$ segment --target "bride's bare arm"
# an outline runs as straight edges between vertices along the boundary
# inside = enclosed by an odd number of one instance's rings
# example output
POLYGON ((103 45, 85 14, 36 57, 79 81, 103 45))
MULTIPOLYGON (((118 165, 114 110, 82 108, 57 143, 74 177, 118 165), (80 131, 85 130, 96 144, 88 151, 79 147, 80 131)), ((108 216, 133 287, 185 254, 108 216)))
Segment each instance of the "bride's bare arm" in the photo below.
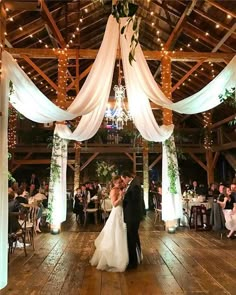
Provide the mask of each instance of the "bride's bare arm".
POLYGON ((118 191, 114 189, 113 188, 110 192, 110 198, 114 207, 119 206, 117 205, 121 204, 121 203, 123 199, 122 192, 120 191, 118 191))

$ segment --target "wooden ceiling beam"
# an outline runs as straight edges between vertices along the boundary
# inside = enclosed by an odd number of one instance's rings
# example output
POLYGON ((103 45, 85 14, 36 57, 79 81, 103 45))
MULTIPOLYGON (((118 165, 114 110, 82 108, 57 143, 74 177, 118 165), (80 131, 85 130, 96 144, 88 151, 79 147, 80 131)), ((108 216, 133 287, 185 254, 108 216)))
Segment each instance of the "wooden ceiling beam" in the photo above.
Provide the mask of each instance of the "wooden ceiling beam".
POLYGON ((229 10, 224 7, 217 2, 212 0, 204 0, 209 3, 213 6, 224 12, 229 15, 230 15, 235 18, 236 18, 236 14, 231 10, 229 10))
POLYGON ((36 64, 32 62, 30 58, 27 56, 24 55, 22 56, 26 62, 32 66, 35 71, 39 73, 39 75, 43 77, 43 79, 45 79, 57 92, 58 90, 58 86, 43 72, 36 64))
POLYGON ((165 50, 173 49, 174 44, 175 46, 176 41, 181 33, 184 25, 188 16, 190 15, 195 6, 197 1, 196 0, 192 0, 192 2, 189 2, 186 7, 183 13, 175 26, 168 39, 164 46, 165 50))
MULTIPOLYGON (((66 47, 66 43, 59 29, 58 28, 56 23, 49 10, 48 9, 47 5, 46 5, 44 0, 39 0, 41 4, 41 7, 43 15, 46 17, 46 21, 48 25, 52 31, 56 39, 61 47, 64 48, 66 47)), ((69 70, 67 70, 68 75, 72 82, 75 83, 71 74, 69 70)))
MULTIPOLYGON (((90 146, 81 146, 81 153, 91 154, 102 153, 106 153, 110 154, 115 153, 120 154, 127 153, 131 153, 138 152, 136 147, 134 147, 130 145, 122 146, 124 145, 117 145, 117 146, 113 144, 108 145, 100 145, 92 146, 92 144, 88 145, 90 146)), ((191 152, 196 154, 205 153, 205 149, 199 145, 197 144, 187 144, 189 145, 183 144, 177 144, 177 146, 182 149, 180 150, 184 153, 188 153, 191 152)), ((15 155, 21 154, 23 149, 25 153, 30 151, 34 153, 38 153, 38 147, 34 148, 31 146, 27 146, 29 147, 17 147, 17 154, 15 151, 15 155)), ((35 164, 40 161, 40 159, 36 159, 28 160, 21 159, 17 160, 13 160, 15 165, 22 164, 35 164)), ((154 154, 163 152, 162 151, 162 149, 161 144, 156 144, 155 149, 151 150, 149 150, 149 153, 154 153, 154 154)), ((41 165, 42 164, 49 164, 51 160, 50 159, 46 159, 46 155, 42 161, 41 165)), ((45 153, 50 154, 49 148, 45 147, 43 152, 41 147, 40 149, 42 153, 47 154, 45 153)), ((74 152, 74 148, 69 148, 67 153, 73 154, 74 152)), ((74 160, 68 160, 68 161, 72 165, 74 160)), ((216 148, 220 148, 217 145, 216 148)), ((235 144, 236 146, 236 141, 235 144)))
POLYGON ((232 142, 219 145, 216 145, 212 146, 212 150, 216 152, 219 151, 234 149, 236 148, 236 141, 234 141, 232 142))
MULTIPOLYGON (((80 81, 87 76, 91 69, 93 64, 92 64, 82 72, 79 76, 79 81, 80 81)), ((75 85, 75 81, 76 80, 72 81, 68 87, 67 86, 67 91, 68 91, 75 85)))
POLYGON ((215 123, 210 126, 210 129, 214 129, 221 126, 222 125, 229 122, 230 121, 235 119, 236 115, 234 115, 236 114, 232 115, 222 120, 215 123))
MULTIPOLYGON (((209 34, 207 37, 205 34, 205 32, 204 32, 190 23, 188 21, 188 24, 184 27, 183 32, 184 33, 185 33, 194 40, 197 38, 199 38, 205 42, 209 44, 213 47, 215 47, 219 42, 219 40, 213 37, 212 37, 210 33, 209 34)), ((225 52, 230 52, 234 51, 233 48, 230 47, 224 44, 223 44, 221 48, 222 51, 225 52)))
MULTIPOLYGON (((210 17, 202 11, 198 9, 197 10, 195 7, 194 12, 198 14, 207 20, 213 22, 215 24, 219 24, 221 28, 223 28, 228 31, 229 30, 231 29, 225 25, 221 22, 219 22, 219 20, 214 19, 210 17)), ((235 32, 232 34, 236 34, 235 32)))
MULTIPOLYGON (((189 62, 194 61, 198 61, 202 59, 207 60, 205 61, 224 62, 225 60, 232 59, 236 54, 236 53, 232 52, 223 53, 219 52, 188 52, 181 51, 177 52, 165 52, 170 57, 172 61, 187 61, 189 62)), ((57 50, 42 48, 37 49, 33 48, 5 48, 6 52, 7 51, 15 57, 19 57, 23 55, 26 55, 32 58, 48 58, 46 59, 52 58, 57 59, 59 55, 57 50)), ((78 53, 79 59, 95 59, 97 55, 98 51, 97 49, 68 49, 67 51, 68 59, 75 59, 78 53)), ((143 52, 146 60, 161 60, 165 54, 163 51, 150 51, 144 50, 143 52)), ((117 59, 119 56, 118 51, 117 53, 117 59)))
MULTIPOLYGON (((204 61, 203 59, 197 63, 188 73, 175 84, 173 88, 172 86, 172 92, 174 92, 176 88, 182 84, 193 72, 199 68, 204 61)), ((231 30, 226 33, 222 39, 218 42, 214 48, 213 47, 212 53, 216 53, 216 52, 218 49, 223 47, 224 43, 231 35, 236 28, 236 23, 234 23, 234 24, 231 29, 231 30)))
POLYGON ((186 80, 189 76, 203 64, 206 60, 200 60, 199 62, 192 67, 192 69, 185 74, 172 88, 171 90, 172 94, 177 88, 178 87, 186 80))
POLYGON ((195 160, 197 164, 198 164, 206 171, 207 171, 207 167, 194 153, 190 152, 188 153, 193 159, 194 160, 195 160))
POLYGON ((44 0, 40 0, 42 12, 43 16, 45 16, 45 20, 49 26, 59 43, 62 48, 65 48, 66 44, 66 43, 60 31, 57 26, 55 21, 50 12, 48 9, 47 5, 46 5, 44 0))
MULTIPOLYGON (((185 9, 174 28, 169 36, 169 37, 164 46, 164 49, 167 50, 171 50, 173 49, 175 45, 177 40, 182 32, 183 26, 185 24, 187 17, 188 16, 190 15, 193 9, 196 4, 196 0, 192 0, 192 2, 189 2, 186 7, 185 9)), ((160 64, 154 74, 154 79, 159 74, 160 70, 160 64)), ((167 8, 166 3, 165 5, 166 11, 168 11, 167 8)))
POLYGON ((159 154, 157 158, 150 164, 148 168, 149 168, 150 171, 162 158, 162 154, 159 154))
POLYGON ((7 8, 12 11, 26 10, 29 11, 39 11, 40 9, 40 5, 39 1, 26 1, 20 0, 22 1, 9 0, 5 0, 4 3, 6 8, 7 8))
POLYGON ((96 152, 90 157, 89 158, 80 168, 80 172, 81 171, 87 167, 99 154, 99 152, 96 152))

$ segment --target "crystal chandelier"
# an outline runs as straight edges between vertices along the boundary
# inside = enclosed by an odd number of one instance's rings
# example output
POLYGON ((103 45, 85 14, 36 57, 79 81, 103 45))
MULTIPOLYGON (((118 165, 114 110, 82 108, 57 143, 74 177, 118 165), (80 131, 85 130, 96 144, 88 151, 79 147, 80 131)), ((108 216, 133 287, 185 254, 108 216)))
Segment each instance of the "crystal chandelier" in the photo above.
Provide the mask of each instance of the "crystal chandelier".
MULTIPOLYGON (((120 54, 119 54, 118 73, 118 85, 115 85, 113 89, 114 89, 115 93, 115 103, 113 109, 109 104, 106 110, 105 115, 106 121, 110 123, 116 127, 119 130, 123 129, 124 125, 127 125, 127 122, 133 118, 131 116, 125 105, 125 91, 126 87, 122 85, 121 84, 122 78, 121 63, 120 54)), ((120 53, 120 47, 119 49, 119 53, 120 53)))
POLYGON ((115 125, 118 130, 123 129, 124 125, 126 125, 129 120, 132 120, 131 116, 127 109, 126 110, 124 99, 125 101, 125 86, 124 86, 120 84, 114 86, 115 96, 115 104, 113 108, 110 107, 110 104, 107 108, 105 113, 105 117, 107 122, 111 122, 114 126, 115 125))

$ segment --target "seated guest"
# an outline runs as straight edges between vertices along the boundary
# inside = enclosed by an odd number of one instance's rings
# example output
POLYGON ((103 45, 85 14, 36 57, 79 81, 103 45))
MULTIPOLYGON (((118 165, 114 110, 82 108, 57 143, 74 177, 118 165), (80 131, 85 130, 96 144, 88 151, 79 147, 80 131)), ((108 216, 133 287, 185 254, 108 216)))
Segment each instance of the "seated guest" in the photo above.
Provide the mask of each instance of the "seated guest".
POLYGON ((231 238, 236 230, 236 213, 234 209, 234 206, 235 202, 231 195, 231 192, 229 187, 225 187, 224 190, 224 195, 221 196, 217 201, 220 205, 222 207, 224 215, 226 221, 225 225, 228 230, 230 231, 228 235, 226 236, 229 238, 231 238))
POLYGON ((9 214, 8 221, 8 233, 15 233, 20 229, 20 225, 18 221, 18 215, 14 215, 9 213, 19 212, 19 205, 18 201, 15 200, 15 196, 14 192, 10 192, 8 195, 8 210, 9 214))
POLYGON ((76 221, 81 224, 85 223, 84 222, 84 208, 86 200, 85 199, 85 195, 82 194, 82 190, 79 188, 77 188, 76 191, 74 198, 73 212, 76 214, 76 221))
POLYGON ((29 195, 32 197, 37 194, 38 190, 36 188, 35 184, 31 184, 29 190, 29 195))
POLYGON ((19 204, 21 203, 28 204, 28 200, 25 194, 24 195, 24 191, 23 188, 19 188, 17 192, 17 197, 15 198, 19 204))
POLYGON ((29 181, 29 185, 31 186, 33 184, 34 185, 36 190, 38 190, 40 186, 40 184, 39 180, 36 175, 35 173, 32 173, 31 177, 29 181))
POLYGON ((205 184, 200 184, 198 190, 198 194, 201 195, 206 196, 207 194, 207 190, 205 186, 203 185, 205 184))
POLYGON ((222 184, 220 184, 219 187, 219 193, 218 200, 219 200, 223 201, 225 196, 225 186, 222 184))
POLYGON ((217 198, 218 200, 219 192, 217 184, 213 183, 211 185, 210 183, 210 188, 208 190, 207 198, 212 197, 216 200, 217 198))
POLYGON ((194 180, 192 184, 192 186, 190 186, 190 190, 194 192, 195 194, 200 195, 200 190, 198 184, 196 180, 194 180))
POLYGON ((231 193, 231 197, 234 199, 234 203, 236 203, 236 184, 232 183, 230 186, 231 193))
POLYGON ((13 182, 11 186, 11 187, 15 194, 15 198, 17 195, 17 191, 19 188, 18 182, 13 182))

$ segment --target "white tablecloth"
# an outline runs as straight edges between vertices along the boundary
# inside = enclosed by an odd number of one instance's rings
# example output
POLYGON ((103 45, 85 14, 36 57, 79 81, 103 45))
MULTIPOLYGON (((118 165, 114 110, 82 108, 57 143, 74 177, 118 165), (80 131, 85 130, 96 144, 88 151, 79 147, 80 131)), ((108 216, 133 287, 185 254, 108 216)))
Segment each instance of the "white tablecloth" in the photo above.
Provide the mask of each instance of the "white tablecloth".
POLYGON ((212 202, 207 202, 191 201, 187 201, 183 199, 183 207, 187 212, 189 215, 191 211, 191 207, 194 206, 199 206, 203 205, 207 208, 205 209, 211 209, 212 207, 212 202))

